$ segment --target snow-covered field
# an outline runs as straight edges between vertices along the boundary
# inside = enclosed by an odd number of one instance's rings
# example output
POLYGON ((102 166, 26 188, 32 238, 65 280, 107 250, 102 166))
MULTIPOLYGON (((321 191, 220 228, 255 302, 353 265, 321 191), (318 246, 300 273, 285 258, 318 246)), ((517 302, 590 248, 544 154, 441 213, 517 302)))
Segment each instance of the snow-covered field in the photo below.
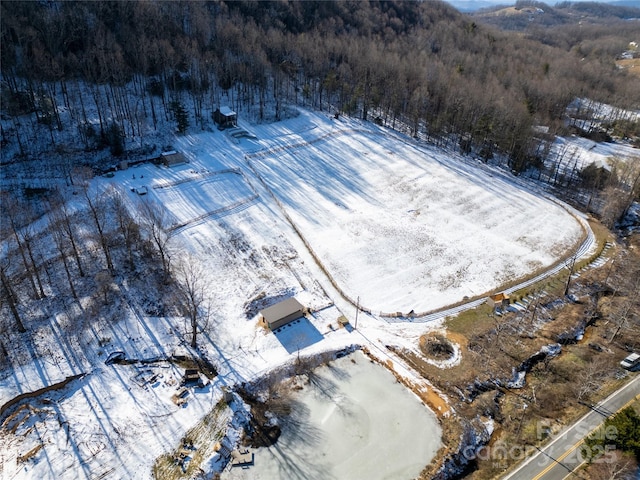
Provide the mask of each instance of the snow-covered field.
MULTIPOLYGON (((352 299, 360 298, 360 304, 376 313, 426 312, 492 291, 505 284, 552 264, 580 241, 584 231, 562 206, 513 184, 509 178, 452 159, 437 151, 389 136, 375 127, 330 120, 318 115, 302 113, 300 117, 279 124, 252 129, 259 141, 245 140, 224 145, 224 134, 204 134, 181 139, 180 148, 187 152, 193 163, 172 172, 172 178, 182 174, 188 181, 172 180, 175 186, 152 189, 153 197, 164 205, 182 224, 228 206, 234 211, 255 200, 254 191, 262 186, 255 173, 264 181, 339 287, 352 299), (247 174, 211 174, 232 167, 247 174)), ((157 188, 165 182, 162 170, 148 172, 144 179, 157 188)), ((275 204, 263 188, 260 202, 275 208, 275 204)))
POLYGON ((463 164, 457 164, 430 150, 382 136, 379 132, 359 133, 334 135, 327 140, 258 158, 252 162, 284 205, 292 219, 341 288, 352 298, 359 296, 362 305, 376 312, 425 312, 491 291, 508 282, 550 265, 580 240, 582 232, 578 223, 560 206, 517 187, 500 177, 463 164))
MULTIPOLYGON (((560 173, 571 174, 572 170, 580 171, 591 164, 609 170, 612 166, 612 160, 622 162, 638 162, 640 158, 640 151, 628 143, 618 142, 598 142, 575 135, 565 137, 557 137, 552 146, 550 158, 557 162, 560 173)), ((569 107, 567 112, 568 116, 573 118, 572 123, 588 132, 594 126, 596 131, 600 129, 603 123, 610 123, 616 120, 626 120, 630 122, 636 122, 640 120, 640 111, 634 110, 621 110, 606 104, 600 103, 584 98, 576 98, 569 107)))
MULTIPOLYGON (((171 400, 181 372, 174 366, 151 367, 156 381, 139 384, 133 378, 148 367, 103 364, 108 352, 121 349, 131 358, 166 356, 184 347, 185 325, 182 319, 146 317, 133 301, 123 307, 117 325, 97 319, 87 334, 69 339, 64 312, 51 320, 51 330, 43 329, 39 337, 50 354, 16 364, 0 382, 0 405, 20 393, 32 391, 80 372, 89 374, 58 393, 52 393, 15 427, 17 435, 0 434, 0 474, 3 479, 150 478, 155 458, 176 448, 181 436, 212 408, 222 396, 220 387, 250 380, 300 356, 365 343, 376 357, 387 358, 386 344, 410 345, 431 326, 412 323, 386 323, 376 312, 433 310, 491 290, 551 264, 581 241, 583 228, 561 205, 527 190, 498 171, 437 151, 365 123, 302 111, 298 117, 272 125, 246 126, 258 139, 237 139, 219 131, 177 137, 171 145, 186 155, 191 163, 171 168, 142 165, 93 181, 96 188, 116 187, 122 190, 135 209, 138 202, 154 202, 166 208, 176 229, 170 247, 175 261, 189 253, 201 262, 211 311, 210 330, 199 338, 200 347, 219 368, 219 376, 205 390, 190 392, 186 406, 178 407, 171 400), (313 315, 275 335, 260 328, 247 307, 253 298, 277 299, 293 295, 313 310, 313 315), (357 330, 338 328, 337 319, 343 314, 354 324, 355 307, 342 298, 306 248, 305 240, 341 289, 375 314, 359 314, 357 330), (27 463, 17 463, 16 458, 43 444, 27 463), (148 193, 141 197, 131 190, 146 185, 148 193)), ((399 363, 395 365, 400 374, 410 375, 399 363)), ((209 472, 216 468, 213 460, 205 465, 209 472)))

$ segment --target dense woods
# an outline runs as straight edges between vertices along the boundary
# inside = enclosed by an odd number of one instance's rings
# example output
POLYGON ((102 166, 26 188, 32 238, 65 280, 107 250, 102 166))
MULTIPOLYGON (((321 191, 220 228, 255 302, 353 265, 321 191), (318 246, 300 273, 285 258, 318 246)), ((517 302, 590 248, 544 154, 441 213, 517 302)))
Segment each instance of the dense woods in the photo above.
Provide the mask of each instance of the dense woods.
POLYGON ((506 154, 512 169, 519 171, 537 162, 545 140, 534 136, 532 126, 543 124, 559 130, 567 106, 575 97, 586 97, 624 107, 640 105, 640 95, 627 73, 615 68, 612 55, 629 43, 631 31, 619 31, 610 48, 589 48, 588 41, 597 30, 585 27, 577 38, 570 32, 540 41, 483 27, 442 2, 139 2, 2 2, 2 97, 5 113, 15 119, 12 128, 2 128, 3 143, 16 143, 22 156, 34 155, 28 145, 28 124, 15 120, 21 113, 34 112, 38 123, 49 126, 51 145, 56 145, 55 130, 76 129, 85 149, 108 148, 114 156, 124 152, 124 139, 144 141, 144 123, 156 127, 160 117, 175 121, 179 132, 190 126, 204 128, 223 97, 236 109, 261 122, 283 118, 292 104, 355 115, 441 143, 458 142, 465 149, 479 151, 487 158, 498 152, 506 154), (71 120, 66 122, 59 116, 60 106, 69 111, 71 120), (90 107, 97 109, 97 122, 86 114, 90 107))

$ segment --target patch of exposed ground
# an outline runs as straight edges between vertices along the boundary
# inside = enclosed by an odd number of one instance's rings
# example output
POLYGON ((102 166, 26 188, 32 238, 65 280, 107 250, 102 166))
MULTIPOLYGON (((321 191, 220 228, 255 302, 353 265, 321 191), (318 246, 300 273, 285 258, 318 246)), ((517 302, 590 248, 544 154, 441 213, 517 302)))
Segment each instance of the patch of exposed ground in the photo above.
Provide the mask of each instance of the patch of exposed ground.
POLYGON ((616 60, 616 65, 620 68, 624 69, 629 73, 636 76, 640 77, 640 58, 636 58, 632 59, 624 59, 616 60))
POLYGON ((422 354, 429 358, 439 361, 451 359, 455 353, 455 349, 452 343, 448 340, 446 336, 438 333, 431 334, 421 337, 419 344, 422 354))

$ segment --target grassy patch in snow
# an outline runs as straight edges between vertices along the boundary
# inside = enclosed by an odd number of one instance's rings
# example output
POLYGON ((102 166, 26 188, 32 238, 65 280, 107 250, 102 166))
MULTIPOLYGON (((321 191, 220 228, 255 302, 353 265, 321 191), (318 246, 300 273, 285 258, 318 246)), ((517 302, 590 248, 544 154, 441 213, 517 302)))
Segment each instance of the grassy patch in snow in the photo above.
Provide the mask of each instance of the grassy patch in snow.
POLYGON ((193 478, 198 473, 203 462, 212 455, 223 438, 226 431, 230 410, 224 400, 220 400, 212 410, 199 421, 197 425, 188 431, 181 440, 178 447, 170 453, 164 454, 157 458, 153 468, 153 477, 158 480, 177 480, 193 478))
POLYGON ((491 315, 491 308, 485 303, 473 309, 464 311, 454 317, 450 317, 446 320, 445 325, 447 330, 459 334, 468 339, 474 331, 487 329, 493 322, 491 315))
POLYGON ((37 455, 37 453, 45 446, 42 444, 38 444, 30 450, 23 455, 18 456, 16 460, 18 464, 23 463, 25 463, 37 455))

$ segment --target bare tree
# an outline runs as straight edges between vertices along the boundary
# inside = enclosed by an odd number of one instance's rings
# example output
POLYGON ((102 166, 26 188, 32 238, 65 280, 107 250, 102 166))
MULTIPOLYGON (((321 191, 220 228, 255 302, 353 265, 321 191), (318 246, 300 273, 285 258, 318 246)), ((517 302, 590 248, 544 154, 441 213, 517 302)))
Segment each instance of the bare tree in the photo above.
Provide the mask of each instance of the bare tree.
POLYGON ((155 247, 161 259, 164 279, 165 283, 169 281, 170 275, 171 261, 170 242, 172 238, 172 233, 170 227, 170 219, 166 210, 160 205, 151 201, 143 201, 141 205, 142 227, 155 247))
POLYGON ((577 374, 576 397, 578 401, 580 401, 588 398, 599 390, 608 376, 610 372, 608 372, 601 362, 592 359, 585 367, 581 368, 577 374))
POLYGON ((2 296, 6 299, 15 321, 18 332, 22 333, 26 332, 26 330, 20 316, 17 306, 18 302, 18 298, 13 290, 11 281, 7 274, 8 265, 3 262, 0 265, 0 283, 2 287, 2 296))
POLYGON ((208 296, 207 292, 210 288, 207 282, 204 269, 202 265, 195 257, 188 255, 179 262, 176 269, 177 284, 178 290, 189 320, 191 337, 190 345, 194 348, 197 346, 197 335, 207 327, 209 318, 208 301, 208 296))
POLYGON ((57 249, 60 255, 70 288, 72 294, 74 299, 78 300, 78 298, 73 281, 73 277, 70 270, 67 258, 68 252, 68 246, 62 232, 63 231, 58 225, 54 216, 49 216, 49 229, 57 249))
POLYGON ((76 234, 72 219, 72 214, 69 209, 66 201, 61 194, 53 196, 50 200, 51 215, 53 218, 53 224, 58 230, 58 234, 69 242, 80 277, 84 277, 84 272, 76 240, 76 234))
POLYGON ((619 216, 618 221, 622 220, 629 210, 636 199, 640 198, 640 157, 633 157, 621 163, 621 168, 617 168, 616 172, 625 191, 623 209, 619 216))
POLYGON ((104 269, 96 273, 95 279, 98 289, 103 296, 104 304, 107 305, 108 303, 108 295, 111 290, 113 283, 113 277, 108 269, 104 269))
POLYGON ((32 236, 29 225, 29 221, 25 219, 25 209, 12 197, 5 193, 2 199, 3 214, 7 215, 12 233, 15 239, 23 264, 25 271, 30 282, 36 298, 42 298, 45 296, 39 276, 34 273, 37 267, 34 261, 32 248, 29 242, 32 236), (39 291, 34 279, 38 279, 39 291))
POLYGON ((626 454, 618 450, 605 452, 603 460, 594 463, 588 467, 589 478, 603 480, 634 480, 637 478, 638 462, 632 454, 626 454))
POLYGON ((635 200, 640 196, 640 163, 637 158, 629 159, 625 161, 619 161, 614 158, 609 160, 614 166, 611 176, 612 181, 610 185, 605 188, 602 193, 603 206, 600 214, 602 222, 609 228, 613 227, 616 223, 622 220, 635 200))
POLYGON ((32 266, 35 279, 36 279, 40 294, 40 298, 46 297, 40 275, 40 270, 38 264, 35 259, 34 250, 37 246, 36 235, 32 221, 34 217, 30 214, 26 224, 21 230, 20 233, 32 266))
POLYGON ((139 227, 138 225, 131 215, 123 198, 119 192, 115 192, 111 199, 113 211, 115 215, 119 231, 124 241, 127 252, 128 260, 130 265, 134 266, 134 258, 133 256, 134 246, 139 237, 139 227))
POLYGON ((92 175, 91 170, 84 169, 78 173, 82 181, 82 191, 88 207, 90 216, 96 231, 99 243, 104 254, 107 268, 113 272, 114 269, 108 238, 108 207, 108 199, 112 193, 111 191, 92 191, 90 188, 90 179, 92 175))
POLYGON ((603 201, 603 205, 600 211, 600 218, 603 224, 609 228, 613 228, 615 224, 624 214, 627 203, 627 194, 620 188, 612 185, 606 187, 602 192, 601 197, 603 201))

